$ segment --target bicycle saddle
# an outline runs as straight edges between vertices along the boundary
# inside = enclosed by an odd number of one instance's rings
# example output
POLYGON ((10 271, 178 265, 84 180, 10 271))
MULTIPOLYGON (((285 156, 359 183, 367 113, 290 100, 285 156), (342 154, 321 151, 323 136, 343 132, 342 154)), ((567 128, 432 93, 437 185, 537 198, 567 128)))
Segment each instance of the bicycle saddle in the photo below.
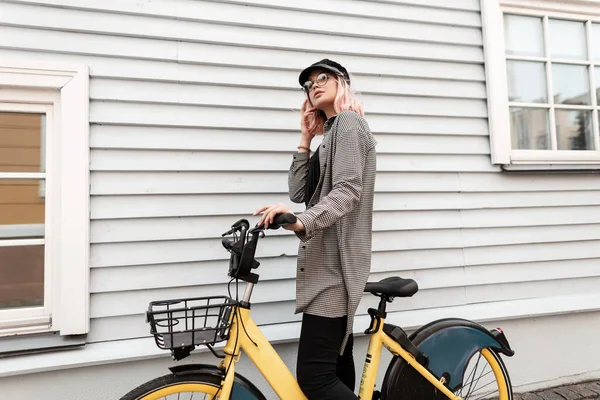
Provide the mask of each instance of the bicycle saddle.
POLYGON ((412 297, 418 290, 418 286, 415 280, 409 279, 405 279, 398 277, 389 277, 377 282, 369 282, 367 283, 364 291, 377 295, 383 295, 391 297, 412 297))

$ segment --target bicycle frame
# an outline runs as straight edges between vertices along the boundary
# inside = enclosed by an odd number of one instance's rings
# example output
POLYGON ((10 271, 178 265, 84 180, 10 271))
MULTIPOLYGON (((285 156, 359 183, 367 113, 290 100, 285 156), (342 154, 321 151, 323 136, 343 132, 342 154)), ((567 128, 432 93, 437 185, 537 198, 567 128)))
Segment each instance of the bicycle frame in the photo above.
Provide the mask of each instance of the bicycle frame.
POLYGON ((371 335, 359 392, 359 399, 363 400, 371 400, 383 346, 394 355, 402 358, 416 370, 421 375, 426 379, 449 399, 454 400, 462 400, 462 398, 455 395, 424 367, 408 352, 398 343, 395 341, 383 331, 384 319, 382 317, 381 322, 378 330, 371 335))
POLYGON ((250 309, 238 307, 231 325, 230 336, 224 349, 225 357, 220 364, 227 372, 219 399, 224 400, 229 400, 235 371, 234 366, 240 355, 240 348, 246 354, 258 369, 280 399, 296 399, 307 400, 293 375, 272 346, 256 325, 250 316, 250 309))
MULTIPOLYGON (((229 400, 233 384, 235 369, 235 364, 239 359, 242 349, 258 369, 280 399, 285 400, 307 400, 293 375, 252 319, 248 308, 238 307, 232 321, 229 338, 224 349, 225 357, 219 366, 227 371, 219 398, 223 400, 229 400)), ((374 388, 382 351, 384 346, 393 354, 402 358, 414 368, 442 393, 452 400, 463 400, 451 392, 425 368, 409 353, 383 331, 384 320, 382 319, 378 330, 371 335, 369 346, 360 383, 359 400, 372 400, 374 388)))

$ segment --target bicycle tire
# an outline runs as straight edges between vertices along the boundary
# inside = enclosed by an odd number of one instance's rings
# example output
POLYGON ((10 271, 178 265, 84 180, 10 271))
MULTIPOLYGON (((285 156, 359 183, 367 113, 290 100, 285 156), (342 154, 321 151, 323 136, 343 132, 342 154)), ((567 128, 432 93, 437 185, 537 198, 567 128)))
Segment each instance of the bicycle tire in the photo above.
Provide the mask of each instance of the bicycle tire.
MULTIPOLYGON (((172 396, 184 393, 192 394, 192 396, 186 398, 194 399, 194 393, 209 395, 211 399, 218 399, 218 392, 221 387, 221 377, 213 374, 199 372, 199 373, 179 375, 174 374, 170 374, 159 377, 145 383, 132 390, 119 400, 158 400, 180 398, 172 396)), ((264 396, 254 388, 246 387, 243 383, 235 380, 230 400, 240 399, 247 400, 267 400, 264 396)))
MULTIPOLYGON (((382 387, 381 400, 410 400, 414 399, 427 400, 447 400, 446 396, 440 392, 428 381, 406 362, 402 359, 398 369, 386 373, 382 387)), ((481 349, 481 354, 489 364, 491 368, 498 386, 498 395, 492 398, 502 400, 513 400, 514 396, 512 391, 512 387, 509 375, 505 365, 499 354, 495 350, 488 348, 481 349)), ((469 400, 473 397, 462 397, 466 400, 469 400)), ((460 396, 461 394, 455 391, 456 395, 460 396)), ((483 397, 475 397, 479 399, 483 397)))

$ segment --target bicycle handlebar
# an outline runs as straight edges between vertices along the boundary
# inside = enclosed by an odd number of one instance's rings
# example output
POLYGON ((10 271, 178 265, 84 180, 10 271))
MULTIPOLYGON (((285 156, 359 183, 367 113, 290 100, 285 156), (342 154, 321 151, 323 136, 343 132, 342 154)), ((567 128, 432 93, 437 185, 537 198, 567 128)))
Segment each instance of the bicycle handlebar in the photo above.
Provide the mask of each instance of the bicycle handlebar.
POLYGON ((279 214, 274 218, 273 223, 269 225, 269 229, 273 229, 275 230, 280 228, 281 227, 286 225, 295 223, 297 221, 297 217, 292 213, 286 213, 284 214, 279 214))
MULTIPOLYGON (((249 229, 249 222, 243 219, 236 222, 229 231, 221 236, 226 236, 230 234, 234 234, 234 238, 223 237, 222 243, 225 248, 231 254, 230 259, 229 276, 247 281, 248 282, 256 283, 258 279, 258 275, 251 273, 251 269, 256 269, 261 264, 254 258, 259 237, 262 237, 265 229, 262 225, 249 229), (240 233, 240 238, 237 237, 237 233, 240 233)), ((274 218, 273 223, 269 225, 269 230, 275 230, 286 225, 295 223, 297 219, 295 215, 291 213, 279 214, 274 218)))

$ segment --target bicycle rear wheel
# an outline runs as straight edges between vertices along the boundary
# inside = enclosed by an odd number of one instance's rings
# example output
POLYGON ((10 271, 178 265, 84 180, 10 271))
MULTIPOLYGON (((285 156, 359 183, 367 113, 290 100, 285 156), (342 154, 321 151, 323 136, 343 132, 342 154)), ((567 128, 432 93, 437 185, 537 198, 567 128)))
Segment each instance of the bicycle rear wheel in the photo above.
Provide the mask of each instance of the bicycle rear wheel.
POLYGON ((513 400, 512 388, 507 370, 500 356, 494 351, 488 348, 484 348, 473 356, 467 368, 465 375, 464 382, 461 388, 455 391, 455 394, 466 400, 490 399, 509 400, 513 400))
MULTIPOLYGON (((181 375, 170 374, 155 379, 141 385, 125 395, 119 400, 177 400, 181 399, 190 400, 215 400, 219 398, 221 383, 221 377, 207 373, 198 373, 181 375)), ((247 387, 239 382, 234 382, 231 396, 231 400, 265 400, 265 397, 259 392, 252 388, 247 387)))
MULTIPOLYGON (((467 365, 463 378, 461 387, 452 388, 453 393, 465 400, 481 400, 485 399, 506 400, 514 400, 509 375, 501 358, 493 349, 485 348, 472 356, 467 365)), ((382 390, 382 400, 388 400, 447 400, 446 396, 440 392, 411 366, 402 360, 401 364, 386 374, 382 390)))

